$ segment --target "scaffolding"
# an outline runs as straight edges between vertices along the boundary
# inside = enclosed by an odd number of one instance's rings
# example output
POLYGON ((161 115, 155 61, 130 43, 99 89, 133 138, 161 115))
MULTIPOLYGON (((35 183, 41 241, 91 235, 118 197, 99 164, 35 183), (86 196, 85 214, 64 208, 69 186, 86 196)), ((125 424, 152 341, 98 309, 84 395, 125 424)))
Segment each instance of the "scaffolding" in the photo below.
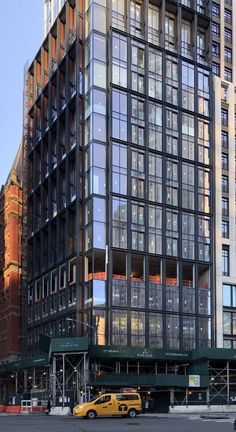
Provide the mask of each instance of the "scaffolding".
POLYGON ((89 401, 90 397, 89 372, 88 357, 87 352, 79 352, 63 353, 54 353, 52 357, 52 362, 50 370, 50 380, 51 394, 53 406, 57 406, 58 402, 64 407, 66 403, 70 405, 70 398, 75 402, 89 401))

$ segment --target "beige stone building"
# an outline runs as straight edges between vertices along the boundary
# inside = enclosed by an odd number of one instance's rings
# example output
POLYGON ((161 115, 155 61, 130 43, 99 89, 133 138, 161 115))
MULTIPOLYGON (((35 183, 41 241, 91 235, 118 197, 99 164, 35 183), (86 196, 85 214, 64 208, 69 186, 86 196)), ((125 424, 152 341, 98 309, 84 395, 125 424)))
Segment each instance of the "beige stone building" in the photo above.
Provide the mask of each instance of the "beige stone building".
POLYGON ((235 209, 236 195, 235 148, 236 138, 235 123, 235 109, 236 67, 235 63, 236 45, 235 35, 236 21, 236 0, 214 0, 212 4, 212 66, 214 75, 213 84, 215 100, 214 124, 215 162, 215 261, 216 305, 216 339, 217 347, 236 348, 236 238, 235 209))

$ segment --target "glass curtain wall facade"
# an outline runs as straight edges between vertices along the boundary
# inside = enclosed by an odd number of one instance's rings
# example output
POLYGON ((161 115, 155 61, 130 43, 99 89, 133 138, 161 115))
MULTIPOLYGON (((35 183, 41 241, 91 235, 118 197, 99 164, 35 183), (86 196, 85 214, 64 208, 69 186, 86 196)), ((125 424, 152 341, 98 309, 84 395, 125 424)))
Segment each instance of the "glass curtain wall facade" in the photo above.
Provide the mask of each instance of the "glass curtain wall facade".
POLYGON ((29 186, 29 233, 28 246, 30 267, 28 289, 28 333, 29 353, 35 353, 34 345, 40 331, 56 336, 81 334, 85 329, 84 323, 90 324, 90 341, 99 345, 146 347, 187 350, 214 346, 213 320, 213 288, 212 265, 213 258, 212 189, 212 99, 210 42, 211 38, 209 1, 152 1, 95 0, 91 1, 67 1, 29 71, 29 125, 28 158, 29 186), (67 321, 68 317, 82 322, 67 321))
POLYGON ((44 0, 44 36, 46 36, 54 22, 66 0, 44 0))

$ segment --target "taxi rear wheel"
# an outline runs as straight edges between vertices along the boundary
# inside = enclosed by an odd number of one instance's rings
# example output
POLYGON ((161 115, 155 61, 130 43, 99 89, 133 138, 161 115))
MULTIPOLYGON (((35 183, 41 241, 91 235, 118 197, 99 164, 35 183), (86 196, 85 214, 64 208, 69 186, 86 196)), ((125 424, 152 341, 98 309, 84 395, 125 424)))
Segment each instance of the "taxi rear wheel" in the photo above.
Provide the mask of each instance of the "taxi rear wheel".
POLYGON ((87 412, 86 417, 89 419, 94 419, 96 416, 96 412, 93 410, 91 410, 87 412))
POLYGON ((128 417, 131 418, 136 418, 137 414, 136 410, 134 409, 130 409, 128 413, 128 417))

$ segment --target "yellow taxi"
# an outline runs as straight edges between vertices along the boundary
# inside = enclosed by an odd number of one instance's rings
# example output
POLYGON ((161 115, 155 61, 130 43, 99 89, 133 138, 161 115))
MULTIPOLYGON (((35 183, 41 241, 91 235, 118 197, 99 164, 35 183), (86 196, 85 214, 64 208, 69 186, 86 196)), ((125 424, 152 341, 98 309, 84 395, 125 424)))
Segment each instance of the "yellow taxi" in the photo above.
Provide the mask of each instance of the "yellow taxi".
POLYGON ((127 417, 134 418, 142 412, 142 405, 140 395, 137 393, 131 392, 133 393, 106 393, 94 399, 89 402, 79 404, 74 408, 73 413, 75 416, 86 417, 89 419, 93 419, 97 416, 119 416, 119 415, 127 417))

